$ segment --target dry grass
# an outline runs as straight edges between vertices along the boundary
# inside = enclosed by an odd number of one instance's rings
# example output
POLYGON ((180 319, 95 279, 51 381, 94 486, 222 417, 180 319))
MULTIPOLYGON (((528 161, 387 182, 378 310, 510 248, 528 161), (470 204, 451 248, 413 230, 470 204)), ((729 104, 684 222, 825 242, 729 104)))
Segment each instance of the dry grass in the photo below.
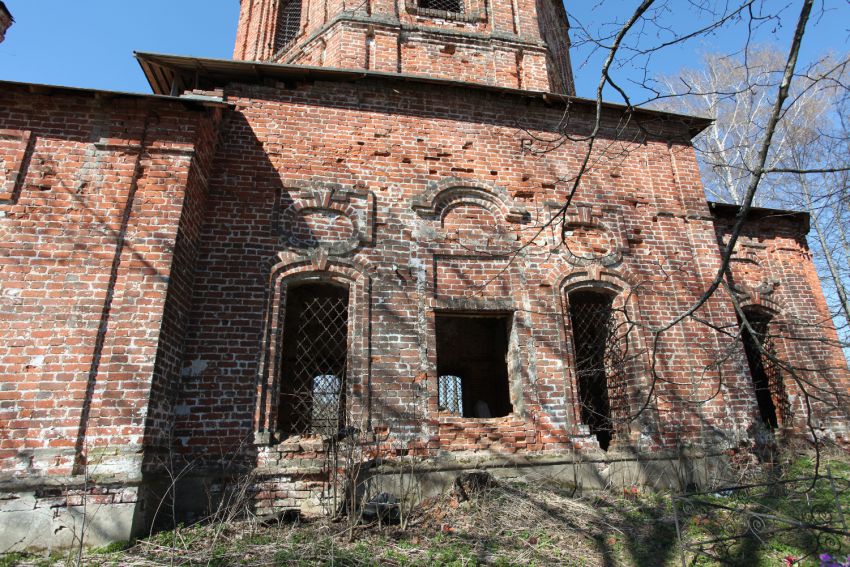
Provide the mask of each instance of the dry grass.
POLYGON ((596 565, 620 561, 617 556, 622 555, 619 542, 628 540, 629 511, 636 503, 604 495, 585 498, 570 497, 571 491, 512 483, 500 483, 473 496, 463 503, 450 495, 426 501, 419 507, 406 531, 394 526, 360 525, 350 538, 347 523, 323 519, 265 526, 246 520, 220 525, 200 525, 158 534, 120 552, 86 555, 85 565, 117 565, 137 567, 171 565, 249 566, 272 565, 320 565, 457 566, 490 565, 506 566, 553 565, 596 565))
MULTIPOLYGON (((265 526, 252 519, 234 520, 230 513, 218 516, 225 519, 164 532, 138 542, 128 549, 113 548, 92 551, 83 556, 83 564, 136 567, 159 566, 354 566, 379 565, 412 567, 438 565, 456 567, 489 565, 498 566, 598 565, 672 566, 681 564, 670 496, 648 493, 629 494, 605 492, 576 497, 570 488, 530 480, 524 484, 503 482, 470 494, 470 499, 462 502, 452 494, 429 500, 416 507, 406 529, 397 526, 357 525, 352 531, 347 519, 336 521, 327 518, 265 526)), ((791 545, 786 539, 768 540, 755 557, 748 552, 736 559, 735 565, 781 565, 788 554, 803 559, 799 565, 816 564, 818 550, 791 545)), ((67 563, 64 558, 40 559, 17 557, 0 558, 0 566, 76 564, 74 555, 67 563)), ((850 479, 850 466, 835 461, 832 471, 850 479)), ((704 557, 689 556, 690 565, 717 565, 704 557)), ((704 523, 691 519, 687 529, 701 531, 704 523)), ((807 473, 806 461, 801 461, 800 473, 807 473)))

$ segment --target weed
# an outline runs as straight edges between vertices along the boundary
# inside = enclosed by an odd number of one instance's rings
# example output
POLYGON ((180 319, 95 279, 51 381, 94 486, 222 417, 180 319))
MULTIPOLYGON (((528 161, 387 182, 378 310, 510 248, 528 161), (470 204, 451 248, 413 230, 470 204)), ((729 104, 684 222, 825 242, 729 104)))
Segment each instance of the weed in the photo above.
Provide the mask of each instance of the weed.
POLYGON ((123 541, 113 542, 105 546, 94 548, 88 552, 93 555, 108 555, 118 553, 123 551, 129 548, 130 546, 129 542, 123 541))

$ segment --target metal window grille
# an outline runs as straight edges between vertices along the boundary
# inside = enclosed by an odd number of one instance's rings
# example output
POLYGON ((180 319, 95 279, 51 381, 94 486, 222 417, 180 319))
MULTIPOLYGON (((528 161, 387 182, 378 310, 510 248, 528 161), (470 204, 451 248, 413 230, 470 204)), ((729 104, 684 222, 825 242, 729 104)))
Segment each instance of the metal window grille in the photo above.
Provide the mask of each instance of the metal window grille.
POLYGON ((326 374, 313 377, 311 426, 312 432, 328 436, 336 434, 341 425, 340 418, 341 380, 335 375, 326 374))
POLYGON ((418 7, 422 9, 444 11, 454 13, 463 13, 464 9, 463 0, 418 0, 418 7))
POLYGON ((582 421, 598 439, 602 448, 606 449, 615 432, 615 421, 626 408, 625 354, 619 343, 612 297, 603 294, 588 292, 578 292, 570 295, 569 300, 576 369, 578 395, 582 421))
POLYGON ((336 434, 342 425, 345 402, 345 384, 346 380, 348 304, 347 293, 337 291, 311 294, 306 292, 287 304, 287 309, 297 309, 296 316, 289 316, 283 333, 295 333, 294 348, 291 340, 284 362, 282 392, 279 420, 288 433, 332 435, 336 434))
POLYGON ((438 376, 438 404, 440 411, 445 411, 462 416, 463 414, 462 387, 462 382, 461 377, 450 375, 438 376))
POLYGON ((775 357, 775 347, 773 337, 769 334, 770 317, 759 313, 747 313, 747 319, 753 333, 744 328, 743 337, 745 351, 753 382, 757 402, 763 422, 770 428, 777 428, 779 424, 779 418, 787 415, 789 408, 780 372, 778 366, 771 360, 771 356, 775 357))
POLYGON ((301 0, 283 0, 280 5, 279 10, 277 26, 275 36, 275 50, 278 51, 288 46, 298 35, 300 31, 301 17, 301 0))

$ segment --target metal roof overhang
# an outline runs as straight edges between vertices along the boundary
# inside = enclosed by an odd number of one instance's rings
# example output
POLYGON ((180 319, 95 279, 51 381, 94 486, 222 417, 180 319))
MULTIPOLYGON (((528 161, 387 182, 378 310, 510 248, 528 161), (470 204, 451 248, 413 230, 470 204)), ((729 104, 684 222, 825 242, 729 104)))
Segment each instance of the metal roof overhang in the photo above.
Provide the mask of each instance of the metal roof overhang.
MULTIPOLYGON (((801 224, 804 229, 804 233, 808 233, 810 229, 810 217, 809 212, 759 207, 751 207, 749 210, 748 219, 753 220, 768 218, 781 218, 793 221, 801 224)), ((708 201, 709 208, 715 216, 728 218, 734 217, 739 213, 741 206, 736 204, 708 201)))
MULTIPOLYGON (((183 89, 223 87, 229 83, 256 83, 268 80, 289 81, 326 81, 349 82, 368 80, 377 80, 425 84, 498 93, 511 96, 541 100, 546 104, 557 105, 575 104, 594 107, 597 100, 569 96, 561 94, 506 88, 424 76, 406 74, 297 65, 286 65, 262 62, 199 58, 153 53, 135 52, 135 56, 154 92, 163 95, 179 95, 183 89)), ((639 108, 634 111, 642 116, 678 122, 686 126, 691 136, 696 135, 712 124, 712 119, 639 108)), ((603 108, 610 111, 626 111, 626 106, 603 102, 603 108)))
POLYGON ((0 87, 15 88, 23 89, 30 93, 51 95, 55 94, 64 95, 75 95, 90 96, 106 100, 117 99, 131 99, 176 102, 186 107, 197 108, 206 108, 211 107, 226 108, 232 105, 223 102, 219 99, 198 97, 181 97, 156 94, 138 93, 57 85, 0 80, 0 87))

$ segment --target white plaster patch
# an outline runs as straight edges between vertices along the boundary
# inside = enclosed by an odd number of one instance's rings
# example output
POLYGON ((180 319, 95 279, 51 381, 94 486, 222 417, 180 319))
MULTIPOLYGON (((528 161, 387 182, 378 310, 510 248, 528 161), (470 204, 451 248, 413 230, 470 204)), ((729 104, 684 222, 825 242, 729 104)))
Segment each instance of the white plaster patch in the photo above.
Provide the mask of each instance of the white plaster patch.
POLYGON ((193 361, 192 361, 190 365, 182 369, 181 374, 183 376, 199 376, 208 366, 208 362, 199 358, 193 361))

